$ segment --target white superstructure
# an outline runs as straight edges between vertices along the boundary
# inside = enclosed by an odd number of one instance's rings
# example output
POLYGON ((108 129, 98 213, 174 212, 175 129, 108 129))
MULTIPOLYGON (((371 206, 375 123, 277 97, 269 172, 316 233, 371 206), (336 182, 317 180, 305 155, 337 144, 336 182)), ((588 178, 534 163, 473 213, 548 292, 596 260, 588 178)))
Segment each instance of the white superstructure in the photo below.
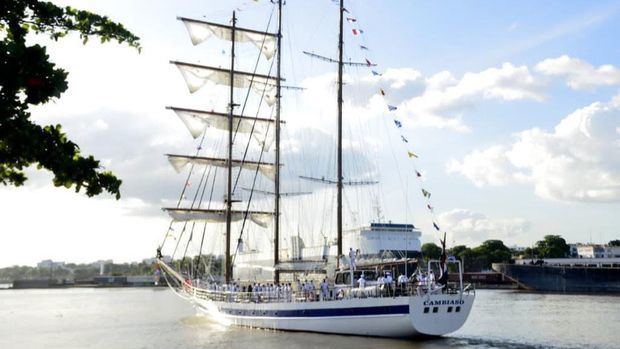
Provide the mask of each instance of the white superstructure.
MULTIPOLYGON (((411 224, 372 223, 368 226, 345 231, 343 235, 343 244, 346 249, 352 248, 357 254, 358 264, 373 263, 379 259, 384 260, 407 258, 415 258, 421 256, 421 232, 411 224)), ((287 269, 304 270, 310 264, 324 268, 329 261, 335 263, 335 259, 329 257, 337 254, 336 241, 325 241, 324 245, 314 246, 306 246, 303 238, 294 235, 288 246, 280 250, 285 259, 280 263, 287 264, 287 269)), ((235 278, 242 280, 261 280, 272 279, 274 272, 272 255, 273 251, 244 250, 238 253, 236 260, 235 278)), ((346 258, 343 262, 349 264, 346 258)))

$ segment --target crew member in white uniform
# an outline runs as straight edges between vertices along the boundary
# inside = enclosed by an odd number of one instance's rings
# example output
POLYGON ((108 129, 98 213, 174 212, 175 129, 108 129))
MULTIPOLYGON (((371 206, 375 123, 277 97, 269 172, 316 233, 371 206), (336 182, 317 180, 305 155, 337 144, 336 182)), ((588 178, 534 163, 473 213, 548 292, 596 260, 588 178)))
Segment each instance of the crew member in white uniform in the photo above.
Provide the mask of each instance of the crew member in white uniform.
POLYGON ((327 279, 324 279, 321 284, 320 286, 321 290, 321 298, 322 300, 326 300, 328 297, 329 287, 327 281, 327 279))
POLYGON ((400 274, 397 280, 397 281, 399 285, 401 292, 404 292, 406 288, 406 286, 409 280, 405 274, 400 274))
POLYGON ((356 270, 356 260, 355 262, 356 257, 356 253, 351 247, 349 253, 350 265, 352 270, 356 270))
POLYGON ((365 287, 366 279, 365 281, 364 274, 361 274, 360 278, 357 281, 360 289, 364 289, 365 287))
POLYGON ((384 296, 383 295, 385 291, 385 277, 381 275, 377 279, 377 284, 380 296, 384 296))
POLYGON ((435 276, 432 270, 430 270, 429 273, 428 277, 428 281, 427 281, 430 286, 431 289, 434 289, 435 283, 435 276))
POLYGON ((393 280, 392 276, 390 272, 387 272, 386 275, 385 282, 387 286, 388 292, 391 296, 392 292, 393 286, 392 287, 393 281, 393 280))

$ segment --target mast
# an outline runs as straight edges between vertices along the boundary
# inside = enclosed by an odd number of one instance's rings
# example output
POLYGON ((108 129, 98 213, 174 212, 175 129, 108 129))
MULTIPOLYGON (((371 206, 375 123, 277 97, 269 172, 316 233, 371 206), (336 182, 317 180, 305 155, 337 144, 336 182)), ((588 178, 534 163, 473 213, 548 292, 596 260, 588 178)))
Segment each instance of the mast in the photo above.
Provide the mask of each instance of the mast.
POLYGON ((230 98, 228 124, 229 137, 228 148, 228 168, 227 189, 226 212, 226 226, 225 259, 225 280, 226 284, 229 284, 232 278, 231 257, 230 248, 231 232, 232 210, 232 161, 233 137, 234 99, 234 73, 235 51, 235 38, 236 14, 233 10, 232 22, 231 51, 230 89, 230 98))
POLYGON ((337 165, 337 253, 338 257, 337 261, 338 267, 340 258, 343 252, 342 245, 342 190, 343 186, 342 179, 343 179, 342 172, 342 116, 343 94, 343 52, 344 48, 343 31, 344 0, 340 0, 339 45, 338 72, 338 95, 337 100, 338 108, 338 112, 337 159, 338 164, 337 165))
POLYGON ((279 259, 280 215, 280 141, 281 99, 281 51, 282 29, 282 0, 278 0, 278 22, 277 45, 277 71, 276 94, 276 109, 275 132, 275 200, 275 204, 274 247, 274 265, 276 268, 274 274, 274 282, 279 284, 279 273, 277 266, 279 263, 279 259))

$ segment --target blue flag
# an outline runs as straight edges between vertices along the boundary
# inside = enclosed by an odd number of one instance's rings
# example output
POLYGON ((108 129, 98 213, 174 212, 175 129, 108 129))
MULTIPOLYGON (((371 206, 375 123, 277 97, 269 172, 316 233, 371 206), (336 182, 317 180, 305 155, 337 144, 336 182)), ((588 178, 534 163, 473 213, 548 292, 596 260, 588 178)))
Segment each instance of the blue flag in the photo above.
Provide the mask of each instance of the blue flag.
POLYGON ((402 123, 400 121, 396 120, 394 120, 395 125, 399 128, 400 128, 402 127, 402 123))
POLYGON ((360 49, 365 50, 369 50, 368 47, 364 46, 365 45, 360 45, 360 49))
POLYGON ((397 110, 397 107, 396 106, 388 105, 388 107, 389 111, 393 111, 397 110))
POLYGON ((380 76, 383 75, 378 72, 374 70, 371 71, 374 76, 380 76))
POLYGON ((408 141, 405 137, 401 135, 401 139, 404 143, 408 143, 408 141))
POLYGON ((440 231, 440 229, 438 225, 434 222, 433 223, 434 228, 438 231, 440 231))

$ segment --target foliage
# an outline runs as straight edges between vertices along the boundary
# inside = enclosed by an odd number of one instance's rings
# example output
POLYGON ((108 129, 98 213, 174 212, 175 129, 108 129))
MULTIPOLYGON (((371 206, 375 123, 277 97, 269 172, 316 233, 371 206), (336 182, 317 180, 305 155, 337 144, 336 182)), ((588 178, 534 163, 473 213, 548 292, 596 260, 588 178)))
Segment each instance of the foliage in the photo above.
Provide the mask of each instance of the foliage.
POLYGON ((481 271, 490 269, 492 263, 510 262, 511 258, 511 252, 509 248, 505 246, 501 240, 487 240, 477 247, 469 248, 463 245, 454 246, 450 251, 451 255, 464 262, 464 269, 467 271, 481 271))
POLYGON ((616 240, 618 239, 609 241, 608 245, 610 246, 614 246, 616 247, 620 246, 620 240, 616 240))
POLYGON ((439 259, 440 256, 442 251, 440 247, 433 243, 426 243, 422 245, 421 250, 423 256, 427 259, 439 259))
POLYGON ((24 169, 33 164, 39 169, 45 168, 54 174, 53 184, 57 186, 74 187, 78 193, 83 186, 88 196, 98 195, 104 190, 120 198, 121 181, 108 171, 102 170, 98 160, 91 156, 83 156, 77 144, 69 141, 59 125, 40 126, 30 120, 29 106, 42 104, 59 97, 68 89, 67 79, 68 73, 51 62, 45 47, 38 45, 27 46, 26 39, 28 33, 45 34, 55 41, 72 32, 78 33, 84 44, 94 35, 104 42, 113 40, 140 49, 138 38, 123 27, 104 16, 67 7, 62 8, 49 2, 34 0, 2 0, 0 6, 0 184, 20 186, 27 180, 24 169))
POLYGON ((538 251, 538 258, 564 258, 568 256, 570 252, 570 248, 567 244, 564 238, 558 235, 545 235, 544 238, 536 243, 536 247, 538 251))
POLYGON ((174 263, 176 269, 188 275, 197 276, 204 278, 212 277, 216 277, 222 274, 224 268, 223 265, 223 258, 209 254, 200 256, 189 257, 185 257, 179 260, 175 260, 174 263))
POLYGON ((533 248, 527 247, 527 249, 526 247, 522 256, 524 258, 532 258, 530 259, 538 258, 539 254, 540 254, 538 248, 534 247, 533 248))
POLYGON ((504 243, 500 240, 486 240, 479 246, 474 248, 473 251, 475 254, 486 256, 488 264, 506 262, 510 261, 512 253, 510 249, 504 245, 504 243))
POLYGON ((51 275, 55 278, 66 278, 70 276, 71 272, 67 269, 55 268, 52 270, 48 268, 36 268, 25 266, 14 266, 0 269, 0 280, 12 281, 18 279, 26 279, 49 278, 51 275))

